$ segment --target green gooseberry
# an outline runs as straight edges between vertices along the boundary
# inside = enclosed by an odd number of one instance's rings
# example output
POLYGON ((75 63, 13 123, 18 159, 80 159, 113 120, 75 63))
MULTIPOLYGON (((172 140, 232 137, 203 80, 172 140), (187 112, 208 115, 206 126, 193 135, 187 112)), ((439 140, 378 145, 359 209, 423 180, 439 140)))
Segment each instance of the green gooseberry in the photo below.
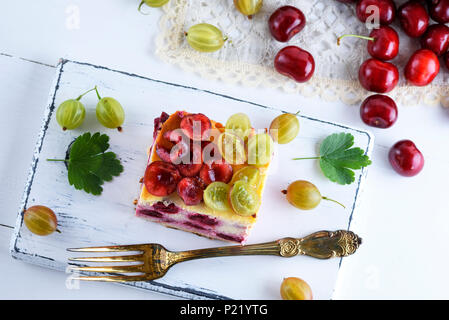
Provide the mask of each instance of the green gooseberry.
POLYGON ((56 112, 56 119, 58 123, 64 131, 67 130, 72 130, 78 128, 83 122, 85 118, 86 113, 84 105, 80 101, 83 96, 92 91, 96 88, 92 88, 75 99, 71 99, 67 100, 60 104, 56 112))
POLYGON ((124 123, 125 115, 124 110, 120 103, 115 99, 110 97, 106 97, 102 98, 99 94, 97 88, 95 88, 99 101, 96 107, 96 115, 99 122, 104 126, 111 129, 118 129, 120 132, 122 129, 122 124, 124 123))
POLYGON ((227 39, 226 37, 223 37, 221 30, 214 26, 210 24, 205 23, 201 23, 190 27, 186 34, 187 41, 192 48, 198 51, 203 52, 213 52, 219 50, 224 44, 227 39))

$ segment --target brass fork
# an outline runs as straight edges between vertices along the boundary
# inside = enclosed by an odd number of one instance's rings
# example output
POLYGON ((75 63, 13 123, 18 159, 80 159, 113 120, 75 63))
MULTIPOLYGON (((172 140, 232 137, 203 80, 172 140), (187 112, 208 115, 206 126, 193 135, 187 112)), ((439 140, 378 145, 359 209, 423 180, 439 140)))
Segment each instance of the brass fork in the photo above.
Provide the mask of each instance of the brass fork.
POLYGON ((298 255, 306 255, 321 259, 328 259, 334 257, 344 257, 352 254, 358 249, 362 239, 352 232, 343 230, 333 232, 327 231, 320 231, 302 238, 284 238, 276 241, 259 244, 236 246, 231 246, 176 252, 169 251, 159 244, 145 244, 79 248, 66 249, 72 252, 138 252, 137 254, 116 256, 98 257, 86 257, 70 258, 69 261, 84 262, 134 262, 138 264, 132 264, 116 266, 83 266, 71 267, 74 271, 101 272, 116 274, 135 274, 128 275, 81 276, 77 278, 82 280, 115 282, 134 281, 147 281, 162 278, 172 266, 180 262, 196 259, 216 257, 246 255, 275 255, 283 257, 292 257, 298 255))

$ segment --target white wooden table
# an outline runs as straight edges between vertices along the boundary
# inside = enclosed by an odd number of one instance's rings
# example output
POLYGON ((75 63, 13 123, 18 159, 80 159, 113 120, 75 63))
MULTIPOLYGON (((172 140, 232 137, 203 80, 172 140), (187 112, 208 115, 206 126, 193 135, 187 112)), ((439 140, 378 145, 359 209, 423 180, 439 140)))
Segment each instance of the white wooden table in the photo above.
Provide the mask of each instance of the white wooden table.
MULTIPOLYGON (((260 88, 249 88, 208 81, 161 62, 153 53, 159 10, 155 8, 148 17, 138 14, 136 8, 139 1, 119 0, 113 2, 105 0, 89 1, 43 0, 38 2, 27 0, 5 2, 0 13, 0 129, 0 205, 0 298, 51 299, 96 299, 100 298, 121 299, 165 299, 169 297, 104 283, 81 283, 79 290, 66 288, 67 275, 16 261, 10 257, 8 247, 41 120, 56 63, 60 57, 93 63, 148 76, 153 78, 201 88, 264 104, 274 104, 285 110, 296 111, 318 118, 322 118, 366 129, 359 117, 357 106, 347 106, 339 102, 324 102, 317 98, 308 98, 260 88)), ((374 299, 449 298, 447 291, 449 280, 446 276, 449 265, 446 245, 449 239, 448 187, 449 175, 449 110, 438 107, 419 106, 415 107, 400 106, 398 123, 389 130, 372 130, 377 140, 360 211, 353 223, 353 229, 364 238, 364 243, 342 270, 336 293, 337 298, 374 299), (389 147, 397 141, 406 138, 413 139, 425 156, 426 164, 422 173, 414 178, 401 178, 391 168, 386 157, 389 147)))

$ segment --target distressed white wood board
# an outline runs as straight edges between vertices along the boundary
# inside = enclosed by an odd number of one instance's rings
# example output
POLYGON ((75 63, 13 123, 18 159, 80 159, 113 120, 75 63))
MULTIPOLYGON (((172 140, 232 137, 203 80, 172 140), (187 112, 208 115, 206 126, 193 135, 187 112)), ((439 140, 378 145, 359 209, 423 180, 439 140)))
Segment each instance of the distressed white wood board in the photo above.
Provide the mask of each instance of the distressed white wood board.
MULTIPOLYGON (((147 159, 146 149, 152 144, 153 120, 163 111, 170 113, 182 109, 192 112, 202 112, 217 121, 224 122, 233 113, 246 112, 255 128, 265 128, 282 111, 273 106, 265 106, 194 88, 160 81, 85 63, 62 60, 58 67, 36 148, 11 244, 11 252, 14 257, 28 262, 63 271, 67 269, 67 258, 75 255, 65 250, 71 247, 158 242, 170 250, 185 250, 228 245, 229 243, 204 238, 182 231, 170 229, 135 216, 133 201, 138 198, 140 186, 138 182, 143 175, 147 159), (64 158, 68 144, 85 131, 107 133, 110 137, 110 149, 119 155, 125 171, 111 182, 105 184, 102 196, 94 196, 75 189, 68 184, 66 168, 63 163, 47 162, 47 158, 64 158), (82 99, 87 109, 86 121, 76 130, 63 132, 55 120, 55 109, 61 102, 77 96, 97 84, 102 96, 114 96, 124 106, 126 114, 123 132, 103 128, 95 118, 96 95, 91 93, 82 99), (44 237, 33 235, 23 224, 22 213, 24 208, 39 204, 53 208, 58 217, 58 227, 61 232, 44 237)), ((346 187, 331 182, 325 178, 315 160, 293 161, 292 157, 315 156, 321 141, 331 133, 348 132, 355 136, 355 144, 371 155, 374 139, 369 132, 299 114, 301 129, 297 138, 289 144, 277 147, 267 180, 258 221, 249 237, 248 244, 270 241, 285 237, 301 237, 320 230, 350 229, 351 218, 356 214, 368 168, 356 171, 356 182, 346 187), (281 191, 296 179, 309 180, 318 186, 323 195, 336 199, 346 205, 346 209, 324 200, 317 209, 304 213, 289 205, 281 191)), ((302 278, 310 284, 316 299, 331 299, 342 259, 319 260, 308 257, 281 258, 274 256, 250 256, 206 259, 186 262, 173 267, 166 276, 155 281, 124 284, 186 298, 205 299, 279 299, 279 287, 283 278, 293 276, 302 278)))

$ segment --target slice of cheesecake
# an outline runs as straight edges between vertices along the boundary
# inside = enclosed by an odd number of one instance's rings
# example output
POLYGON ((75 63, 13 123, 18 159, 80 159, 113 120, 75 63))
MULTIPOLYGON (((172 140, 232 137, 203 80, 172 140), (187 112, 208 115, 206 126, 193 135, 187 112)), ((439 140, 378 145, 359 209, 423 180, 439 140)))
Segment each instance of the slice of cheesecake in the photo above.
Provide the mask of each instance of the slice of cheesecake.
MULTIPOLYGON (((228 208, 217 210, 206 205, 203 199, 203 191, 210 183, 219 181, 228 184, 232 188, 238 170, 249 166, 247 162, 236 164, 230 164, 223 160, 218 148, 209 148, 214 159, 206 159, 205 152, 207 146, 214 147, 219 134, 225 131, 224 127, 220 123, 210 120, 202 114, 190 114, 183 111, 179 111, 169 116, 165 113, 155 120, 154 140, 149 152, 147 168, 136 211, 136 215, 164 225, 210 238, 240 243, 244 243, 249 235, 250 230, 256 221, 259 205, 254 211, 244 215, 237 214, 230 204, 228 208), (179 163, 178 155, 185 151, 186 146, 190 147, 189 163, 179 163), (191 130, 191 119, 196 119, 204 130, 191 130)), ((254 186, 254 193, 261 199, 266 179, 269 164, 257 167, 259 174, 258 184, 254 186)))

